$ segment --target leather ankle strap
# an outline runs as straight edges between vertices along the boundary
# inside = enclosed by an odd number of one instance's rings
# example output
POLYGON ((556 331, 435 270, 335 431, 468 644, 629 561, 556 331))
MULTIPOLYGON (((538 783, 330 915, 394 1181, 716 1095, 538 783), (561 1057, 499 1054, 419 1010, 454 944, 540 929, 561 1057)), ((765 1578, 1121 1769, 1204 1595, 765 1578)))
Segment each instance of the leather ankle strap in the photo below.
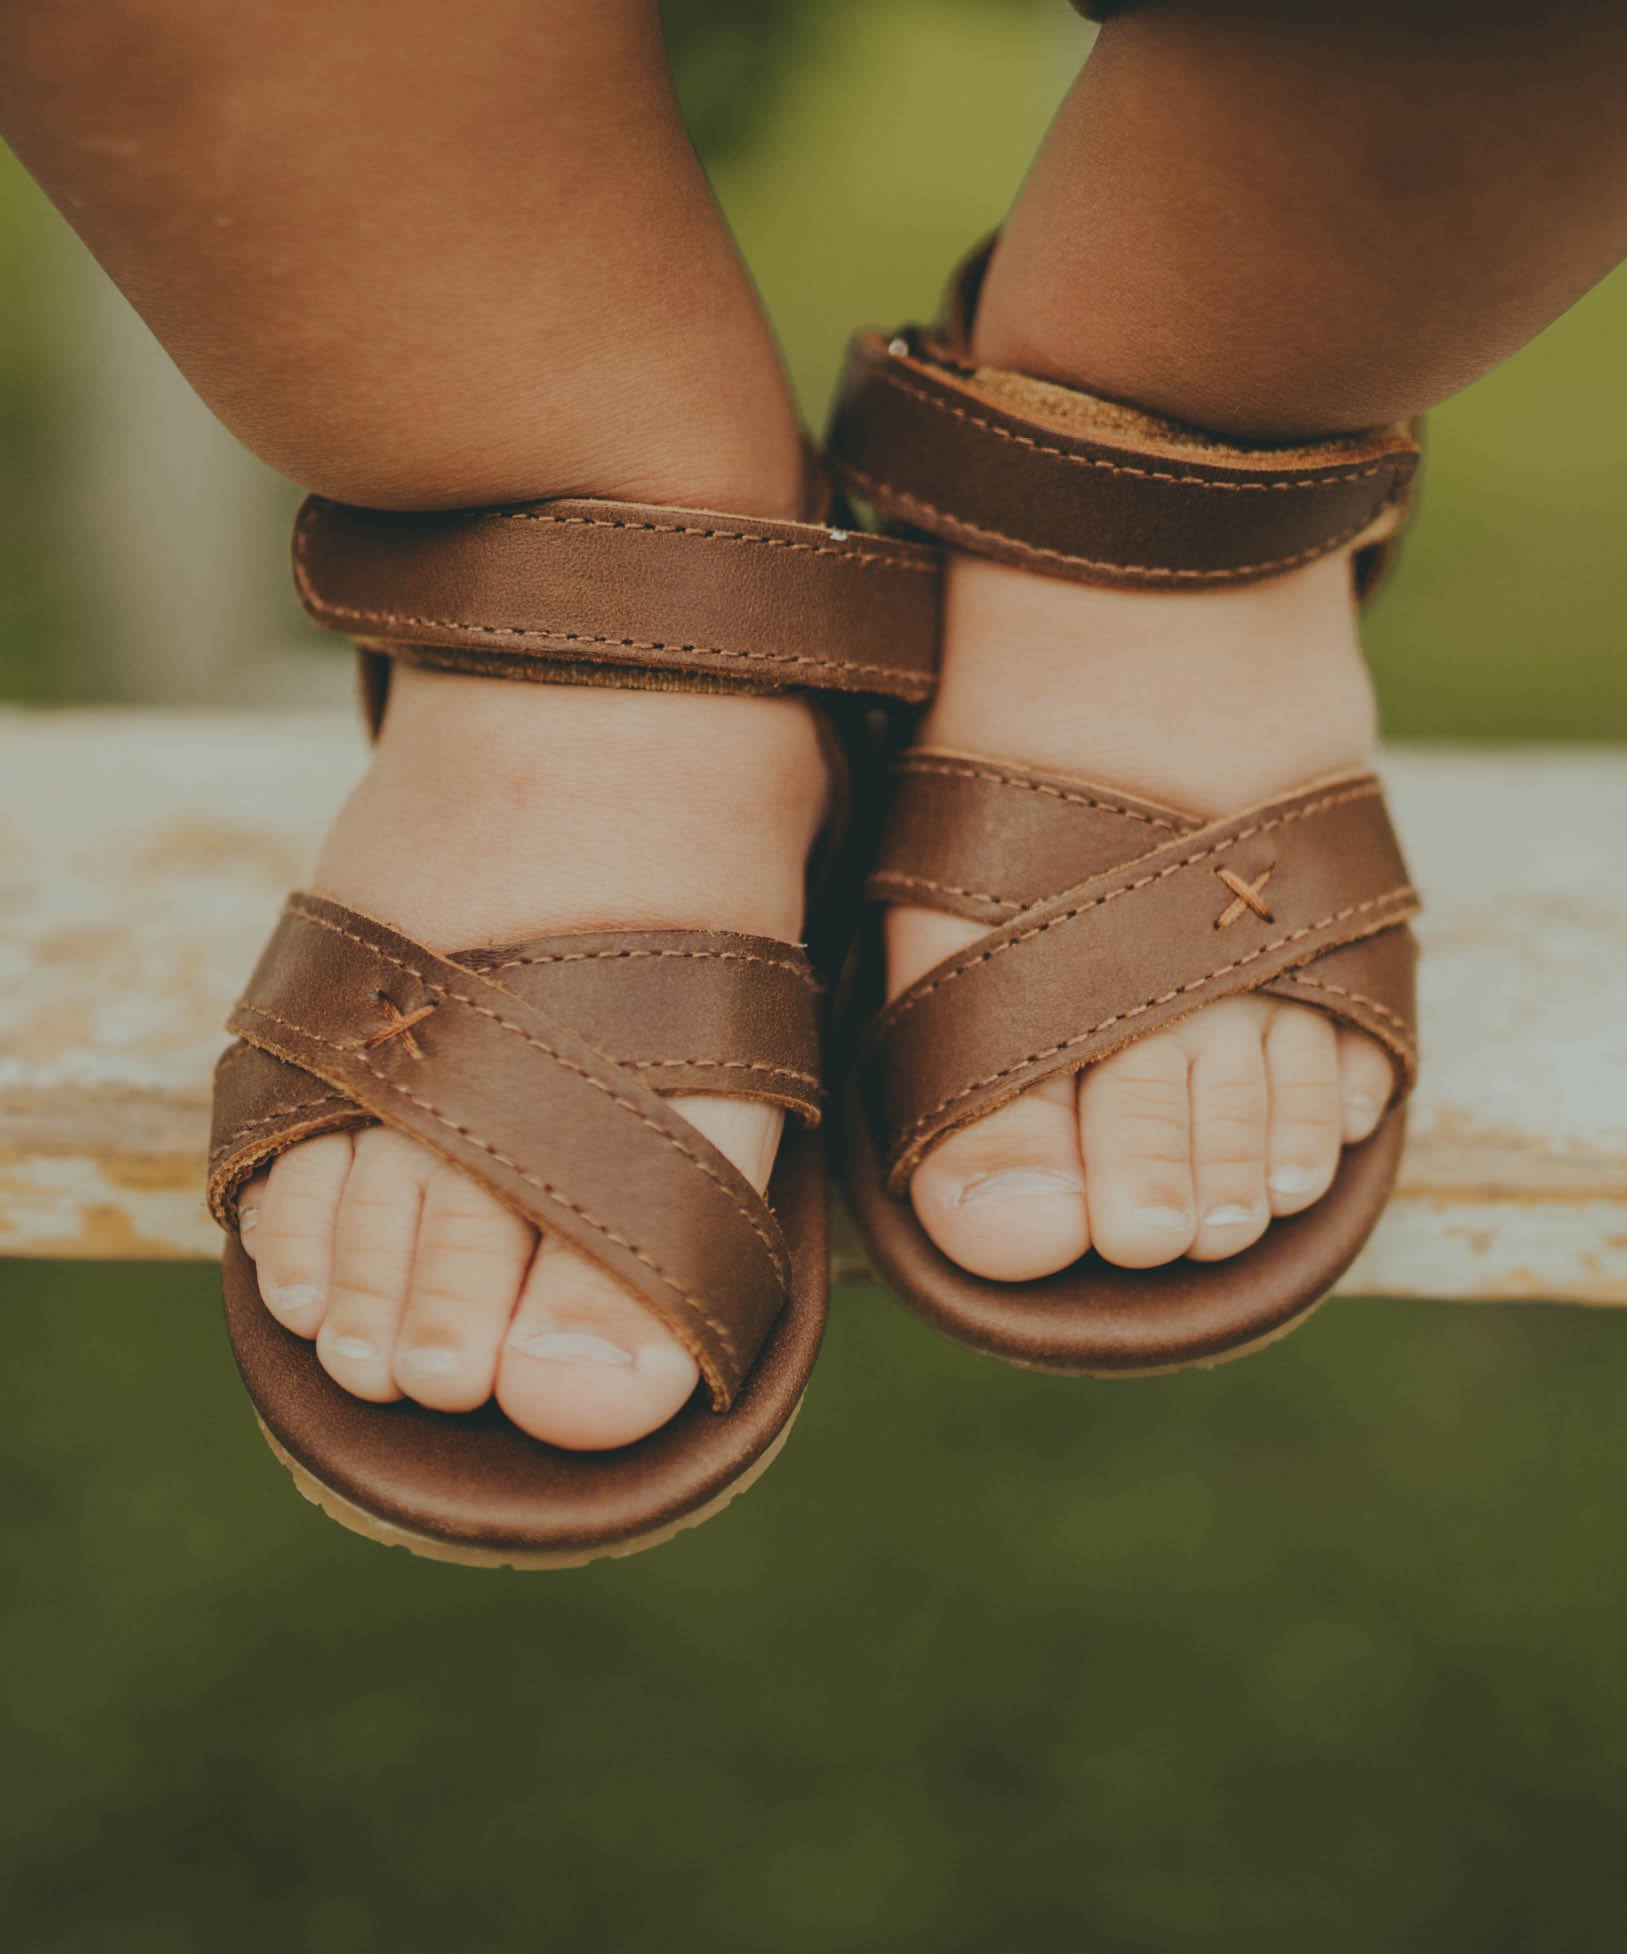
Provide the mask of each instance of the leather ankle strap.
POLYGON ((860 332, 851 345, 828 436, 827 462, 840 484, 887 519, 998 560, 1076 581, 1136 588, 1187 588, 1257 580, 1352 546, 1358 553, 1358 589, 1371 586, 1383 548, 1405 523, 1420 450, 1415 425, 1404 423, 1307 444, 1237 443, 1053 382, 975 364, 965 348, 991 240, 969 256, 952 282, 940 327, 860 332))
POLYGON ((759 691, 802 688, 922 701, 932 690, 938 652, 940 561, 932 548, 809 522, 770 521, 704 511, 586 499, 559 499, 495 509, 405 514, 367 510, 310 497, 299 512, 294 535, 294 576, 301 601, 318 624, 347 633, 369 650, 497 677, 675 684, 759 691))

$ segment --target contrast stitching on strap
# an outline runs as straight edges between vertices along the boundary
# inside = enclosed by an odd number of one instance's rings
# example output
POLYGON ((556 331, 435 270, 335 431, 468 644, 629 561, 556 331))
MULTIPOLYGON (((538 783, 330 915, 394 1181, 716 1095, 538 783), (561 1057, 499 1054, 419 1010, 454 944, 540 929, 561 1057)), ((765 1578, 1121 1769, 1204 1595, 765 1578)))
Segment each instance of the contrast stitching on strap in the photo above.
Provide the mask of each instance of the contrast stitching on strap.
POLYGON ((1066 462, 1117 475, 1235 493, 1258 492, 1292 492, 1302 489, 1338 488, 1394 471, 1394 460, 1386 459, 1367 466, 1324 475, 1300 474, 1289 480, 1266 482, 1234 482, 1149 468, 1076 453, 1072 450, 1005 427, 983 415, 942 398, 905 379, 897 369, 878 366, 871 369, 880 381, 938 411, 979 427, 1001 439, 1066 462))
POLYGON ((1100 811, 1112 813, 1178 834, 1192 831, 1174 820, 1129 806, 1115 799, 1081 790, 1066 788, 1048 781, 1029 779, 991 764, 954 760, 925 751, 907 754, 894 764, 897 772, 936 774, 980 780, 1037 794, 1100 811))
MULTIPOLYGON (((998 942, 967 961, 923 981, 890 1004, 876 1024, 874 1036, 898 1021, 928 996, 970 970, 1097 907, 1159 881, 1252 838, 1340 806, 1381 796, 1382 788, 1376 780, 1333 795, 1329 795, 1284 814, 1258 822, 1178 858, 1159 869, 1111 889, 998 942)), ((1413 895, 1417 892, 1406 885, 1389 893, 1413 895)), ((1239 966, 1229 965, 1211 975, 1219 975, 1239 966)))
POLYGON ((559 963, 622 960, 669 959, 734 961, 781 970, 796 977, 817 992, 820 988, 817 978, 807 965, 796 961, 727 950, 618 949, 516 957, 483 967, 486 973, 525 967, 539 967, 559 963))
POLYGON ((1248 882, 1227 865, 1219 865, 1212 870, 1234 897, 1215 920, 1214 927, 1218 930, 1228 929, 1245 914, 1251 911, 1267 923, 1275 920, 1261 893, 1275 872, 1274 863, 1260 873, 1254 882, 1248 882))
POLYGON ((257 1005, 242 1003, 238 1006, 361 1065, 385 1088, 402 1097, 441 1125, 484 1152, 542 1193, 574 1212, 606 1238, 626 1250, 680 1298, 686 1306, 719 1336, 737 1367, 742 1358, 731 1332, 638 1246, 620 1234, 556 1186, 530 1172, 525 1167, 380 1070, 355 1049, 341 1045, 257 1005))
MULTIPOLYGON (((764 1245, 783 1284, 789 1285, 790 1274, 785 1252, 709 1161, 689 1148, 683 1140, 652 1120, 637 1104, 527 1030, 480 1001, 435 980, 377 944, 290 901, 287 911, 322 929, 341 936, 396 967, 434 993, 465 1005, 571 1071, 620 1106, 712 1181, 764 1245)), ((356 1053, 357 1060, 374 1069, 356 1053)))
POLYGON ((884 550, 849 548, 834 543, 822 544, 747 532, 673 524, 594 517, 549 515, 543 512, 487 512, 484 521, 542 523, 557 526, 576 526, 640 531, 779 548, 800 553, 835 557, 857 567, 930 575, 937 573, 937 564, 912 557, 893 557, 884 550))
POLYGON ((1015 908, 1014 900, 991 893, 969 889, 939 881, 929 877, 879 868, 868 878, 867 887, 872 894, 888 889, 906 889, 958 896, 1001 907, 1015 908))
POLYGON ((346 1095, 336 1089, 330 1089, 318 1097, 275 1109, 268 1113, 236 1122, 223 1136, 217 1153, 252 1131, 309 1113, 336 1100, 340 1106, 349 1106, 358 1113, 363 1112, 346 1095))
POLYGON ((907 1151, 919 1135, 946 1111, 964 1099, 1015 1074, 1027 1066, 1066 1051, 1118 1023, 1127 1021, 1258 961, 1308 935, 1362 913, 1415 896, 1415 890, 1405 886, 1335 912, 1288 933, 1243 958, 1208 972, 1203 976, 1156 995, 1142 1003, 1112 1015, 1054 1045, 961 1088, 918 1118, 892 1148, 894 1160, 907 1151))
POLYGON ((611 635, 490 625, 473 620, 416 615, 340 604, 318 593, 312 581, 307 562, 308 527, 304 519, 296 529, 294 560, 295 581, 301 599, 315 614, 362 624, 392 625, 439 630, 466 630, 497 638, 586 644, 652 652, 693 653, 752 662, 861 674, 917 684, 929 683, 930 673, 876 664, 815 658, 793 653, 773 653, 702 644, 617 638, 611 635))
POLYGON ((1208 569, 1177 568, 1159 564, 1126 562, 1120 559, 1095 559, 1046 546, 1034 545, 1005 531, 977 523, 870 474, 844 459, 839 463, 843 472, 872 492, 970 534, 1004 543, 1026 558, 1040 558, 1092 570, 1154 575, 1166 579, 1215 583, 1245 578, 1318 560, 1364 533, 1383 511, 1383 505, 1340 532, 1307 549, 1284 556, 1244 564, 1208 569))
POLYGON ((1345 998, 1352 1003, 1366 1007, 1382 1019, 1394 1026, 1408 1052, 1416 1053, 1417 1041, 1415 1029, 1394 1010, 1379 1000, 1324 979, 1313 978, 1302 971, 1295 971, 1284 975, 1291 975, 1296 985, 1326 991, 1345 998))
POLYGON ((826 671, 856 673, 921 684, 929 682, 928 672, 861 662, 814 658, 799 654, 766 652, 694 643, 650 641, 600 634, 488 625, 474 620, 416 615, 344 606, 313 596, 313 605, 324 614, 362 624, 407 626, 426 629, 475 631, 487 636, 520 640, 604 646, 652 652, 694 653, 763 664, 779 664, 826 671))
POLYGON ((391 999, 380 998, 392 1015, 390 1021, 363 1041, 363 1048, 371 1050, 399 1038, 414 1060, 422 1057, 422 1048, 413 1035, 414 1027, 426 1021, 438 1007, 434 1005, 424 1006, 411 1013, 403 1014, 391 999))
POLYGON ((765 1061, 698 1056, 687 1058, 644 1059, 617 1058, 614 1062, 631 1070, 704 1068, 761 1072, 816 1088, 822 1084, 818 1076, 802 1070, 765 1061))

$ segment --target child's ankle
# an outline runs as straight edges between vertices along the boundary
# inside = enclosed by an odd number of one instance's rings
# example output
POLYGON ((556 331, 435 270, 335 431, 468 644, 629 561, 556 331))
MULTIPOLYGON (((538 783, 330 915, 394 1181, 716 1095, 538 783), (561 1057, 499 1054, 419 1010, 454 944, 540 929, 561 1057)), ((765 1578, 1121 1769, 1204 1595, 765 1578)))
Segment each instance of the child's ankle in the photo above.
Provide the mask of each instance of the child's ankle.
POLYGON ((1095 770, 1106 781, 1202 812, 1221 812, 1323 773, 1362 763, 1376 736, 1372 693, 1356 633, 1348 559, 1340 555, 1265 582, 1195 592, 1145 593, 1102 589, 1019 571, 978 558, 954 557, 950 566, 942 682, 921 737, 1063 770, 1095 770))

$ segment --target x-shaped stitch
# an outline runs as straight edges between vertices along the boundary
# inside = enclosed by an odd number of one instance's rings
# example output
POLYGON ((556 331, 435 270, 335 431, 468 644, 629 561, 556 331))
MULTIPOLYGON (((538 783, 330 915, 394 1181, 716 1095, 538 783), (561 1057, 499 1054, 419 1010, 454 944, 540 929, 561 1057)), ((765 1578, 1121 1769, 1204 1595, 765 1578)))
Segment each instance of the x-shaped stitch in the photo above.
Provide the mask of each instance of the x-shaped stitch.
POLYGON ((380 1001, 392 1015, 392 1022, 374 1033, 364 1041, 364 1049, 373 1049, 399 1036, 414 1059, 423 1058, 422 1048, 412 1034, 415 1026, 423 1022, 438 1007, 432 1002, 410 1013, 404 1013, 388 998, 380 994, 380 1001))
POLYGON ((1260 895, 1273 873, 1273 867, 1265 868, 1253 883, 1247 882, 1227 866, 1218 866, 1213 871, 1233 894, 1234 899, 1221 913, 1214 924, 1217 929, 1227 929, 1250 910, 1269 923, 1274 918, 1260 895))

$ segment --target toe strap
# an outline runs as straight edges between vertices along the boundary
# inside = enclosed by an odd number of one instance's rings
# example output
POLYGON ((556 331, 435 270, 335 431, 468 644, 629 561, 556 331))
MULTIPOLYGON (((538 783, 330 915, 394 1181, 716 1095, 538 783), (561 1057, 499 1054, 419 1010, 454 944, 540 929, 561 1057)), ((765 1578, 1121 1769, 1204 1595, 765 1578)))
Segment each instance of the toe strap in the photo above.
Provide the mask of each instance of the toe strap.
POLYGON ((661 1063, 660 1039, 674 1028, 665 1016, 630 1031, 636 1012, 586 1002, 596 972, 687 971, 689 989, 730 995, 696 1031, 710 1047, 666 1047, 665 1090, 746 1090, 810 1114, 817 1042, 816 1001, 806 966, 792 946, 698 932, 560 939, 453 961, 340 904, 306 893, 292 898, 228 1026, 240 1041, 221 1059, 210 1203, 228 1227, 242 1180, 274 1152, 314 1133, 378 1120, 406 1133, 481 1183, 536 1226, 561 1236, 609 1270, 677 1335, 695 1357, 719 1409, 731 1402, 784 1302, 790 1277, 786 1243, 771 1209, 739 1171, 645 1081, 661 1063), (742 1056, 741 1026, 776 1024, 766 1055, 742 1056), (623 1063, 583 1031, 583 1027, 634 1046, 623 1063))
MULTIPOLYGON (((1046 1078, 1076 1070, 1221 997, 1259 989, 1312 1004, 1377 1036, 1394 1053, 1404 1085, 1415 1071, 1412 939, 1404 925, 1419 907, 1374 775, 1329 779, 1221 821, 1203 823, 1070 780, 1054 780, 1049 796, 1034 792, 1039 775, 1007 789, 1015 824, 1046 823, 1053 864, 1067 859, 1060 826, 1076 821, 1078 862, 1091 862, 1116 845, 1126 850, 1112 867, 1089 869, 1061 892, 1029 901, 977 942, 935 967, 883 1010, 870 1030, 864 1074, 871 1118, 895 1194, 931 1145, 1046 1078)), ((895 847, 875 893, 891 894, 911 874, 912 857, 895 847)), ((996 879, 969 846, 961 863, 944 872, 991 888, 996 879)), ((932 906, 968 909, 951 899, 932 906)))

